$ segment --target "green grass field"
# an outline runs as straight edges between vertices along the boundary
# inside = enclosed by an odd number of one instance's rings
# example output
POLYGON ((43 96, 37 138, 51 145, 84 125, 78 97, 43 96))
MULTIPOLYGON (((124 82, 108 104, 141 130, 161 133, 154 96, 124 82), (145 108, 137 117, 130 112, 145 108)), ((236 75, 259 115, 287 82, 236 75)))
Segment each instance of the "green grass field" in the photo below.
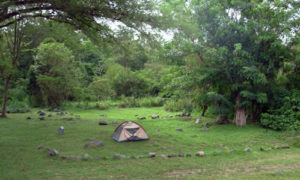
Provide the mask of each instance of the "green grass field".
MULTIPOLYGON (((248 125, 244 127, 237 127, 233 125, 212 125, 208 131, 203 131, 202 123, 194 124, 196 114, 192 114, 192 120, 185 118, 173 118, 151 119, 151 114, 157 114, 162 117, 166 115, 175 115, 176 113, 165 112, 162 108, 129 108, 123 109, 113 108, 105 111, 93 110, 70 109, 66 111, 75 115, 80 115, 81 119, 69 120, 64 120, 62 116, 54 116, 43 121, 38 120, 38 116, 36 108, 32 113, 20 114, 8 114, 9 118, 0 120, 0 179, 107 179, 300 179, 300 149, 296 146, 294 137, 290 137, 283 133, 264 129, 256 125, 248 125), (116 126, 111 123, 116 120, 120 123, 129 120, 134 120, 143 126, 151 138, 146 141, 117 143, 110 138, 116 126), (57 149, 62 156, 89 154, 90 160, 68 159, 64 160, 58 157, 49 157, 45 148, 57 149), (153 158, 131 159, 113 159, 114 154, 123 154, 127 156, 136 156, 140 155, 147 156, 149 152, 155 152, 157 157, 153 158), (192 157, 179 157, 164 159, 159 157, 160 154, 179 153, 192 153, 192 157), (94 140, 100 140, 104 142, 104 146, 98 147, 84 148, 85 143, 94 140), (259 150, 260 146, 267 148, 276 146, 290 145, 291 149, 274 149, 262 152, 259 150), (65 135, 58 135, 57 131, 60 126, 65 126, 65 135), (195 157, 196 151, 205 151, 205 157, 195 157), (106 126, 98 126, 99 120, 105 120, 110 124, 106 126), (146 116, 147 120, 137 120, 135 115, 146 116), (250 147, 251 152, 244 152, 245 147, 250 147), (37 150, 38 145, 43 145, 45 149, 37 150), (30 120, 26 120, 27 115, 34 118, 30 120), (175 130, 182 127, 182 132, 175 130), (235 148, 237 152, 229 152, 235 148)), ((213 122, 216 117, 201 118, 201 122, 213 122)))

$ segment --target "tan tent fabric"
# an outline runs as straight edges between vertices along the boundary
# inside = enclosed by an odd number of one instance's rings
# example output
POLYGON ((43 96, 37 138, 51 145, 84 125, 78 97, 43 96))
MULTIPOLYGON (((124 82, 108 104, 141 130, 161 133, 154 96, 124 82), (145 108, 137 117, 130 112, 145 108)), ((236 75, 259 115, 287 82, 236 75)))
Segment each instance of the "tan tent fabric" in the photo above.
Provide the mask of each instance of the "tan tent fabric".
POLYGON ((121 124, 116 128, 112 137, 115 140, 119 142, 129 141, 133 141, 144 140, 149 139, 149 138, 146 132, 143 127, 141 127, 138 123, 131 121, 127 122, 124 122, 121 124))

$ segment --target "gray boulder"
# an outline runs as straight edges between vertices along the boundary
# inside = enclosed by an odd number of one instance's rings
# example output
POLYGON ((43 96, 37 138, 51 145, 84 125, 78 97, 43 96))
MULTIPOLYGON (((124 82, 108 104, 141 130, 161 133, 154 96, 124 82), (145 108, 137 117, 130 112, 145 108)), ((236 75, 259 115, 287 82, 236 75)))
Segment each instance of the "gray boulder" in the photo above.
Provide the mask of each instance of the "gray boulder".
POLYGON ((184 130, 181 128, 177 128, 176 131, 180 131, 180 132, 184 130))
POLYGON ((41 145, 40 145, 36 148, 39 150, 45 148, 41 145))
POLYGON ((48 117, 52 117, 53 116, 50 112, 50 114, 48 114, 48 117))
POLYGON ((156 155, 157 154, 153 152, 149 152, 148 156, 150 157, 148 158, 154 158, 156 155))
POLYGON ((166 158, 168 157, 164 154, 160 154, 160 157, 162 158, 166 158))
POLYGON ((58 130, 58 134, 61 135, 65 134, 64 133, 64 127, 62 125, 58 130))
POLYGON ((127 157, 125 155, 117 154, 115 154, 114 157, 116 159, 125 159, 127 157))
POLYGON ((250 148, 248 147, 243 150, 246 152, 250 152, 250 148))
POLYGON ((62 161, 63 160, 66 160, 67 158, 67 156, 61 156, 62 161))
POLYGON ((182 152, 181 152, 177 155, 180 157, 184 157, 184 153, 182 152))
POLYGON ((200 122, 200 118, 198 116, 195 121, 195 124, 198 124, 200 122))
POLYGON ((98 124, 101 125, 107 125, 109 124, 105 121, 101 120, 101 122, 100 120, 98 124))
POLYGON ((136 119, 141 120, 145 120, 147 118, 145 117, 139 117, 136 119))
POLYGON ((89 155, 88 154, 84 154, 83 157, 84 160, 88 160, 89 159, 89 155))
POLYGON ((174 153, 170 154, 168 154, 168 156, 169 158, 178 156, 174 153))
POLYGON ((29 115, 26 119, 28 120, 32 119, 29 115))
POLYGON ((281 146, 281 149, 289 149, 291 147, 288 145, 283 145, 285 146, 281 146))
POLYGON ((203 157, 205 156, 205 153, 202 151, 200 151, 196 153, 196 156, 203 157))
POLYGON ((192 154, 191 153, 187 153, 186 156, 187 157, 192 157, 192 154))
POLYGON ((157 115, 152 115, 151 118, 154 119, 158 119, 160 117, 157 115))
POLYGON ((46 120, 46 118, 44 117, 40 117, 39 120, 46 120))
POLYGON ((101 141, 90 141, 92 142, 88 142, 87 145, 86 143, 84 147, 86 148, 91 147, 99 147, 104 146, 104 143, 101 141))
POLYGON ((47 152, 49 156, 58 156, 59 154, 59 152, 55 149, 47 149, 47 152))

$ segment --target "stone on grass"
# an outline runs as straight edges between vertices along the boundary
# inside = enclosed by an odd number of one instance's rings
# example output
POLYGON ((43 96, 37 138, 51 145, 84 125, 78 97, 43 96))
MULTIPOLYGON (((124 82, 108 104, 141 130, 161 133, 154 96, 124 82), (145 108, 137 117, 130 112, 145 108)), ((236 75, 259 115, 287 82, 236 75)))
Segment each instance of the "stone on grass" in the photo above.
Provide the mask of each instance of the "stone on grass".
POLYGON ((237 150, 235 149, 233 149, 229 152, 237 152, 237 150))
POLYGON ((53 116, 50 112, 50 114, 48 114, 48 117, 52 117, 53 116))
POLYGON ((70 120, 69 121, 73 120, 73 117, 67 117, 62 119, 66 120, 70 120))
POLYGON ((40 145, 36 148, 39 150, 45 148, 41 145, 40 145))
POLYGON ((145 120, 147 118, 145 117, 139 117, 136 119, 141 120, 145 120))
POLYGON ((181 128, 177 128, 176 131, 183 131, 183 129, 181 128))
POLYGON ((160 117, 157 115, 152 115, 151 117, 152 119, 156 119, 160 117))
POLYGON ((279 146, 275 145, 274 148, 275 149, 279 149, 279 146))
POLYGON ((119 154, 115 154, 114 157, 116 159, 125 159, 127 157, 125 155, 119 154))
POLYGON ((202 151, 198 151, 196 154, 196 156, 203 157, 205 156, 205 153, 202 151))
POLYGON ((166 115, 165 118, 172 118, 174 116, 168 115, 166 115))
POLYGON ((180 157, 184 157, 184 153, 182 152, 181 152, 177 155, 180 157))
POLYGON ((64 127, 62 125, 58 130, 58 134, 61 135, 65 134, 64 133, 64 127))
POLYGON ((26 119, 28 120, 32 119, 29 115, 26 119))
POLYGON ((132 155, 128 157, 131 159, 136 159, 136 156, 132 155))
POLYGON ((288 145, 283 145, 285 146, 281 146, 281 149, 289 149, 291 147, 288 145))
POLYGON ((84 147, 86 148, 89 147, 97 147, 104 146, 104 143, 101 141, 90 141, 92 142, 88 142, 87 145, 86 143, 84 147))
POLYGON ((265 151, 265 149, 262 145, 260 148, 260 151, 265 151))
POLYGON ((148 156, 150 157, 148 158, 154 158, 156 155, 157 154, 153 152, 149 152, 148 156))
POLYGON ((192 157, 192 154, 191 153, 187 153, 186 156, 187 157, 192 157))
POLYGON ((200 117, 196 118, 195 122, 197 125, 200 121, 200 118, 198 118, 200 117))
POLYGON ((98 124, 101 125, 107 125, 109 124, 105 121, 101 120, 101 122, 100 120, 98 124))
POLYGON ((59 154, 59 152, 55 149, 47 149, 47 152, 49 156, 58 156, 59 154))
POLYGON ((63 160, 66 160, 68 158, 65 156, 61 156, 62 161, 63 160))
POLYGON ((178 155, 174 153, 170 153, 172 154, 168 154, 168 156, 169 158, 174 157, 176 157, 178 155))
POLYGON ((250 148, 248 147, 243 150, 246 152, 250 152, 250 148))
POLYGON ((188 117, 192 114, 189 113, 185 113, 184 116, 188 117))
POLYGON ((164 154, 160 154, 160 157, 162 158, 166 158, 168 157, 164 154))
POLYGON ((46 118, 44 117, 40 117, 39 120, 46 120, 46 118))
POLYGON ((89 155, 88 154, 84 154, 83 157, 84 160, 88 160, 89 159, 89 155))
POLYGON ((69 159, 76 159, 76 156, 75 155, 71 155, 70 154, 69 159))
POLYGON ((140 155, 136 158, 141 159, 145 157, 142 155, 140 155))
POLYGON ((44 111, 40 110, 39 112, 38 110, 38 114, 41 116, 45 116, 46 114, 44 111))

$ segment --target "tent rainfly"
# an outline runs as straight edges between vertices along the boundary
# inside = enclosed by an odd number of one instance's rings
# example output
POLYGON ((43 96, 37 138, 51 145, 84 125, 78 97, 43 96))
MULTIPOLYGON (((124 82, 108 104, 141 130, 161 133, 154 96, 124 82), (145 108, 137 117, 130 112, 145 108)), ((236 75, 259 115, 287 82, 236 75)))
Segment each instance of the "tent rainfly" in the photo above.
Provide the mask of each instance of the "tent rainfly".
POLYGON ((133 121, 127 121, 122 123, 115 129, 115 130, 112 136, 112 138, 118 142, 132 141, 145 140, 149 139, 149 138, 144 128, 137 123, 133 121))

